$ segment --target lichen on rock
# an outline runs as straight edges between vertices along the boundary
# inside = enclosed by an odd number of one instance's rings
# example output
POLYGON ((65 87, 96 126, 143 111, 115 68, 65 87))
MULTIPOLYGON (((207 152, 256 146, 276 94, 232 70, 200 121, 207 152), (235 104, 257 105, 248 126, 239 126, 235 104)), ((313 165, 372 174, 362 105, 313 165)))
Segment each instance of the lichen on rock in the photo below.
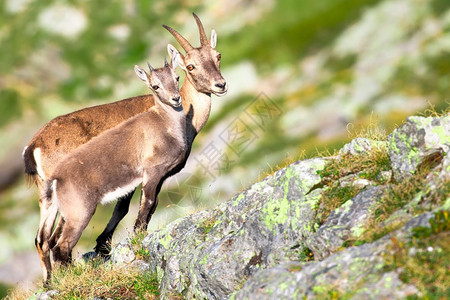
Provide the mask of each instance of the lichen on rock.
POLYGON ((418 168, 418 167, 428 159, 437 156, 442 156, 450 151, 450 116, 446 115, 441 117, 431 117, 427 118, 414 116, 408 117, 406 123, 393 131, 389 138, 389 150, 392 167, 394 172, 394 176, 398 181, 412 175, 418 168))
MULTIPOLYGON (((395 239, 407 242, 411 237, 411 231, 418 226, 429 226, 428 221, 432 215, 431 211, 446 209, 450 206, 449 193, 450 162, 448 153, 449 141, 449 116, 438 118, 409 117, 405 124, 394 131, 386 141, 374 141, 359 138, 346 145, 333 158, 315 158, 298 161, 254 184, 214 209, 205 210, 175 221, 147 236, 142 243, 150 254, 144 267, 156 274, 160 282, 160 294, 163 299, 177 294, 187 298, 208 299, 275 299, 321 298, 336 295, 356 299, 365 297, 380 298, 386 297, 401 298, 420 292, 416 286, 402 281, 399 270, 385 270, 384 256, 395 239), (356 195, 345 199, 323 219, 319 222, 317 213, 323 203, 323 196, 332 183, 322 177, 330 161, 369 154, 380 149, 383 153, 380 169, 368 171, 361 167, 355 168, 356 172, 342 172, 343 176, 334 180, 341 188, 358 184, 356 195), (423 182, 424 189, 403 194, 398 197, 410 197, 386 210, 390 215, 386 215, 377 223, 378 214, 384 210, 378 209, 394 186, 402 188, 402 182, 414 174, 431 157, 435 159, 424 176, 417 178, 423 182), (392 165, 386 167, 384 161, 389 162, 387 151, 392 165), (360 243, 353 242, 364 236, 360 243), (390 181, 393 174, 395 181, 390 181)), ((376 162, 369 167, 377 168, 376 162)))

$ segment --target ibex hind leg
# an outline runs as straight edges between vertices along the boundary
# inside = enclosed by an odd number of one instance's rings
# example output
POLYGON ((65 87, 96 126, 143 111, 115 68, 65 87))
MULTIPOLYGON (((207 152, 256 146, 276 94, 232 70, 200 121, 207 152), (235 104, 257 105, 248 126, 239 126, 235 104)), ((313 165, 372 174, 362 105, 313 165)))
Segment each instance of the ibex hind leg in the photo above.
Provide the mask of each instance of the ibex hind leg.
POLYGON ((50 204, 46 201, 41 203, 41 210, 40 223, 36 237, 35 244, 39 255, 43 273, 44 280, 47 281, 50 279, 51 269, 50 252, 50 248, 49 241, 52 231, 57 215, 58 209, 55 203, 50 204))
POLYGON ((62 233, 62 230, 65 222, 63 218, 61 216, 58 222, 58 223, 49 240, 49 246, 51 250, 55 245, 56 245, 57 241, 62 233))
MULTIPOLYGON (((96 207, 89 207, 78 205, 75 207, 67 207, 68 209, 64 205, 60 207, 62 218, 63 216, 64 220, 61 233, 55 245, 52 249, 54 261, 60 264, 65 265, 71 261, 71 254, 74 247, 77 243, 92 217, 95 212, 96 207)), ((66 201, 60 201, 60 203, 71 203, 66 201)))
POLYGON ((71 220, 66 218, 62 231, 55 245, 52 249, 54 261, 62 265, 65 265, 71 262, 72 251, 75 246, 80 238, 83 231, 86 227, 88 223, 90 218, 80 221, 81 222, 71 220))
POLYGON ((112 216, 106 227, 96 240, 97 243, 94 249, 96 253, 104 257, 109 256, 112 238, 114 232, 120 222, 125 216, 128 213, 131 200, 135 191, 132 192, 118 199, 112 216))

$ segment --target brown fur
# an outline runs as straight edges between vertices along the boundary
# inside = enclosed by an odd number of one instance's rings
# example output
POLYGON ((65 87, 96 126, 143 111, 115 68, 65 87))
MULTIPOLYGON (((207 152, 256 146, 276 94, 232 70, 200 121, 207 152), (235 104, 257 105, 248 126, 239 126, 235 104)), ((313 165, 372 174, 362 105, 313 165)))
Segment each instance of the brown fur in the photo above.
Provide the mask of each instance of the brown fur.
POLYGON ((98 204, 108 198, 108 202, 115 199, 117 195, 123 194, 135 189, 138 184, 143 183, 143 196, 136 225, 137 228, 145 223, 156 200, 159 184, 166 174, 172 171, 184 158, 186 150, 185 114, 181 105, 176 72, 169 66, 153 71, 148 76, 148 86, 155 86, 156 78, 161 77, 165 80, 158 80, 159 88, 155 91, 155 105, 148 111, 128 120, 113 128, 106 131, 74 150, 59 162, 50 178, 45 181, 45 193, 42 205, 48 208, 43 214, 36 242, 39 254, 42 258, 45 275, 49 279, 51 267, 48 249, 52 248, 55 261, 65 264, 70 261, 72 250, 94 213, 98 204), (63 220, 51 236, 51 233, 58 209, 63 220), (170 106, 177 104, 178 108, 170 106))
POLYGON ((153 95, 149 94, 130 98, 112 103, 85 108, 68 114, 59 116, 55 118, 42 127, 34 136, 24 152, 25 171, 28 176, 35 177, 37 174, 36 162, 32 152, 37 148, 41 148, 42 162, 43 170, 45 174, 45 179, 51 175, 57 163, 68 153, 106 130, 114 127, 124 121, 141 113, 148 111, 154 104, 154 100, 153 95))

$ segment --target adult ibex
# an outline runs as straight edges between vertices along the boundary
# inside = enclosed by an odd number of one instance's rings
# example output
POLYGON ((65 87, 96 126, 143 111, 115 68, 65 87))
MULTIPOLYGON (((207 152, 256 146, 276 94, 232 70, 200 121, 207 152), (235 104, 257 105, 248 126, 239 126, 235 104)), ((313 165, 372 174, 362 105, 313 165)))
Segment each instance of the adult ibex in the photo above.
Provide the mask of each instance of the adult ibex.
POLYGON ((59 162, 50 178, 44 182, 45 194, 42 205, 48 206, 47 214, 42 215, 37 237, 38 245, 43 258, 45 278, 49 279, 51 270, 50 253, 51 248, 55 262, 65 264, 70 260, 72 250, 92 217, 99 203, 106 203, 127 194, 142 183, 142 199, 135 228, 147 223, 161 185, 166 176, 185 159, 186 147, 186 117, 182 107, 178 84, 178 76, 175 71, 178 60, 178 53, 174 53, 171 66, 166 62, 164 68, 154 69, 149 65, 150 71, 149 75, 136 65, 134 70, 153 92, 155 105, 146 112, 138 115, 99 135, 70 153, 59 162), (62 220, 52 234, 52 230, 59 210, 62 220))
MULTIPOLYGON (((41 215, 45 213, 46 207, 42 205, 42 200, 45 196, 43 181, 49 178, 58 162, 67 154, 104 131, 113 127, 130 118, 146 111, 154 105, 153 95, 143 95, 108 104, 91 107, 58 117, 49 122, 37 132, 23 152, 26 174, 33 179, 39 190, 41 215)), ((197 48, 192 47, 190 43, 173 29, 166 27, 175 37, 186 52, 186 56, 182 56, 181 66, 186 73, 186 78, 181 89, 182 104, 187 115, 188 150, 186 155, 187 159, 194 138, 203 127, 208 119, 211 105, 211 93, 221 96, 225 94, 227 90, 226 82, 221 75, 219 67, 220 55, 215 49, 217 37, 213 29, 209 43, 199 17, 193 14, 199 29, 201 45, 197 48)), ((119 198, 112 217, 105 229, 97 239, 96 253, 108 254, 108 245, 118 224, 126 214, 134 191, 130 191, 130 193, 119 198)))

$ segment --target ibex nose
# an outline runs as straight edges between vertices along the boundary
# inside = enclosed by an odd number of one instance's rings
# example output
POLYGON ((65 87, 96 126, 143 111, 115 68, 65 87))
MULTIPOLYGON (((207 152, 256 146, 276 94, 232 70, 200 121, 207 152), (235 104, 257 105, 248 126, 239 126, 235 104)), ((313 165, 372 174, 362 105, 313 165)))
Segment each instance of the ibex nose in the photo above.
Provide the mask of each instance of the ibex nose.
POLYGON ((172 99, 173 101, 178 102, 180 100, 180 96, 176 96, 178 97, 173 97, 172 99))
POLYGON ((226 83, 227 82, 222 82, 224 83, 216 83, 215 86, 221 88, 222 90, 225 89, 226 83))

